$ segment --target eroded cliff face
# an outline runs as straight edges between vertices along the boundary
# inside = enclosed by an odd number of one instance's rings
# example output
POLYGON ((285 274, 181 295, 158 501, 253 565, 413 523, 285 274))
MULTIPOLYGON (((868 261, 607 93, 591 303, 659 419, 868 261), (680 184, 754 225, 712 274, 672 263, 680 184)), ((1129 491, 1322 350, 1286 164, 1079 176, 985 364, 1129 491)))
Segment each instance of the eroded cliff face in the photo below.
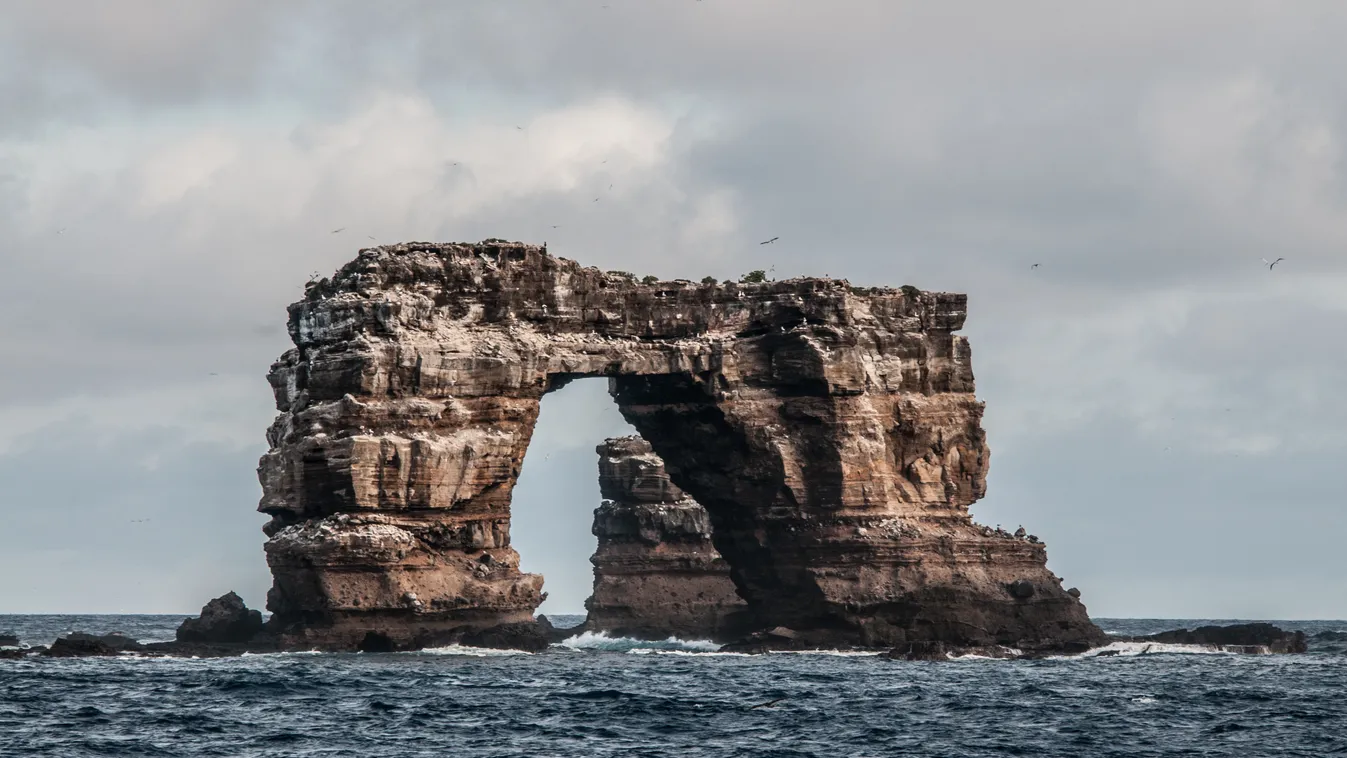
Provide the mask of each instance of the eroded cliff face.
POLYGON ((967 507, 984 493, 988 456, 966 340, 955 333, 964 323, 966 298, 955 294, 850 287, 845 281, 802 279, 756 284, 639 283, 630 275, 584 267, 534 246, 490 240, 477 244, 407 243, 368 249, 289 308, 294 345, 269 373, 279 412, 259 467, 274 583, 268 602, 277 626, 313 644, 341 646, 375 630, 401 644, 488 625, 526 621, 543 598, 542 577, 521 573, 509 539, 509 499, 545 393, 581 376, 606 376, 621 412, 665 463, 670 480, 706 508, 714 541, 757 625, 802 630, 827 642, 884 645, 916 639, 1040 648, 1103 639, 1081 605, 1046 568, 1044 546, 987 533, 971 522, 967 507))
POLYGON ((594 565, 594 590, 586 605, 588 612, 586 628, 616 635, 659 640, 673 635, 685 639, 731 640, 750 630, 744 601, 738 596, 726 562, 712 545, 710 516, 703 507, 675 486, 648 442, 638 437, 608 439, 598 446, 600 491, 605 501, 595 511, 593 532, 598 538, 598 548, 591 561, 594 565))

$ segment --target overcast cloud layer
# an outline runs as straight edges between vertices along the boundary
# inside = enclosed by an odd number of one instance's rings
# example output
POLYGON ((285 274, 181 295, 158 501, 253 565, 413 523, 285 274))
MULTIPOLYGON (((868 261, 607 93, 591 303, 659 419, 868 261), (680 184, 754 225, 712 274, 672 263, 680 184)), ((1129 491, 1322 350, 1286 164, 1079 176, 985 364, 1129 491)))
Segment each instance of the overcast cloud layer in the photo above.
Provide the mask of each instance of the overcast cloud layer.
MULTIPOLYGON (((288 345, 284 310, 314 271, 326 275, 374 241, 509 239, 537 242, 588 265, 697 279, 771 267, 775 277, 809 274, 970 294, 969 337, 993 455, 988 497, 973 508, 981 522, 1026 527, 1048 542, 1051 569, 1079 588, 1093 616, 1347 618, 1341 462, 1347 458, 1347 172, 1347 3, 1285 2, 783 2, 772 0, 495 0, 491 3, 0 0, 0 564, 2 612, 190 612, 230 588, 260 608, 267 589, 255 468, 274 409, 264 373, 288 345)), ((596 380, 550 395, 515 498, 513 536, 527 568, 547 575, 548 612, 580 611, 590 583, 591 514, 598 501, 595 443, 627 429, 596 380)))

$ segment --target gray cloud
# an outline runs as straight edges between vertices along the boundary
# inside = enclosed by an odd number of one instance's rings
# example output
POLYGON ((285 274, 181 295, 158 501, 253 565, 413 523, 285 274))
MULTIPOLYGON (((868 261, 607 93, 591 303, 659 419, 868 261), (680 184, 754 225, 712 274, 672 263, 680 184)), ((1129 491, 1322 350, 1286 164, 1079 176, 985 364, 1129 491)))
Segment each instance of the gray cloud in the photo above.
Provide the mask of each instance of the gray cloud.
MULTIPOLYGON (((1331 472, 1347 448, 1339 391, 1347 371, 1333 339, 1347 328, 1346 68, 1341 50, 1347 11, 1339 2, 1275 2, 935 4, 869 0, 822 5, 743 2, 538 0, 465 6, 430 2, 128 2, 102 8, 0 0, 0 222, 8 236, 0 251, 0 347, 11 370, 0 374, 1 513, 36 536, 6 544, 6 561, 51 567, 13 609, 89 610, 95 596, 124 608, 193 610, 225 576, 253 603, 265 592, 254 467, 272 406, 263 374, 288 343, 279 324, 311 272, 329 273, 371 240, 510 238, 538 241, 586 264, 673 276, 727 278, 755 268, 970 293, 968 328, 993 451, 992 482, 980 518, 1025 524, 1049 541, 1053 569, 1083 590, 1093 613, 1124 615, 1347 615, 1347 599, 1326 580, 1347 568, 1323 540, 1347 525, 1332 509, 1331 472), (157 553, 136 555, 132 533, 106 543, 106 519, 144 506, 166 515, 157 553), (193 540, 196 517, 217 528, 212 569, 193 540), (121 579, 87 594, 78 583, 97 564, 121 579), (73 516, 56 530, 42 521, 57 502, 73 516), (1260 257, 1288 259, 1269 273, 1260 257), (155 450, 158 468, 136 467, 155 450)), ((516 538, 527 568, 548 574, 549 612, 577 610, 588 580, 589 512, 598 503, 592 445, 621 429, 600 390, 575 388, 544 405, 565 410, 567 434, 539 433, 517 493, 516 538)))

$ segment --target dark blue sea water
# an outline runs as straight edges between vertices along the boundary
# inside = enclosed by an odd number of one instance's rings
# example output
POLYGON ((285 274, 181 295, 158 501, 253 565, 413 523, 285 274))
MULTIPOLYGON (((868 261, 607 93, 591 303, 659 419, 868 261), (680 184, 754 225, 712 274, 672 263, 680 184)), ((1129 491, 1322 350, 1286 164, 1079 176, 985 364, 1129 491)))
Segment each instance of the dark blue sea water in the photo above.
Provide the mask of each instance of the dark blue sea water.
MULTIPOLYGON (((1245 656, 1120 645, 1123 655, 1026 661, 964 659, 947 662, 899 662, 868 656, 818 653, 747 656, 712 653, 709 643, 636 643, 589 636, 536 655, 460 649, 391 654, 283 654, 224 659, 30 659, 0 662, 0 756, 622 756, 948 756, 1238 756, 1347 756, 1347 652, 1341 644, 1321 646, 1304 655, 1245 656)), ((123 632, 143 640, 170 639, 181 616, 0 616, 0 628, 37 645, 68 631, 123 632)), ((1100 619, 1101 627, 1118 633, 1139 634, 1209 622, 1100 619)), ((1310 632, 1347 629, 1347 622, 1275 622, 1310 632)))

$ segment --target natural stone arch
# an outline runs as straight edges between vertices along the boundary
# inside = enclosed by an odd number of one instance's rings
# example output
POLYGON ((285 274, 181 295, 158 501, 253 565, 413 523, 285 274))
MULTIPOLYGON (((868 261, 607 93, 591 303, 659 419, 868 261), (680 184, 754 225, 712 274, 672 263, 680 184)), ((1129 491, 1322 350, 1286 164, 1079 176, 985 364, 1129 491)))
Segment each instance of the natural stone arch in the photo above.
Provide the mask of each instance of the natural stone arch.
POLYGON ((965 339, 954 333, 965 321, 964 295, 850 287, 844 280, 802 279, 756 284, 638 283, 633 275, 587 268, 534 246, 490 240, 477 244, 408 243, 368 249, 289 308, 292 348, 269 374, 281 414, 267 433, 271 447, 258 468, 264 492, 259 509, 271 515, 267 553, 276 580, 267 604, 290 634, 330 645, 350 645, 372 630, 405 646, 479 627, 527 620, 543 599, 540 576, 521 574, 509 538, 509 500, 545 394, 578 377, 606 376, 621 411, 665 462, 672 481, 709 510, 715 545, 729 563, 740 594, 763 627, 786 626, 835 642, 889 644, 909 639, 1046 644, 1098 636, 1079 604, 1046 569, 1042 545, 992 535, 971 522, 967 506, 983 494, 988 457, 965 339), (1005 587, 1017 579, 1034 585, 1035 595, 1015 598, 1005 587))

